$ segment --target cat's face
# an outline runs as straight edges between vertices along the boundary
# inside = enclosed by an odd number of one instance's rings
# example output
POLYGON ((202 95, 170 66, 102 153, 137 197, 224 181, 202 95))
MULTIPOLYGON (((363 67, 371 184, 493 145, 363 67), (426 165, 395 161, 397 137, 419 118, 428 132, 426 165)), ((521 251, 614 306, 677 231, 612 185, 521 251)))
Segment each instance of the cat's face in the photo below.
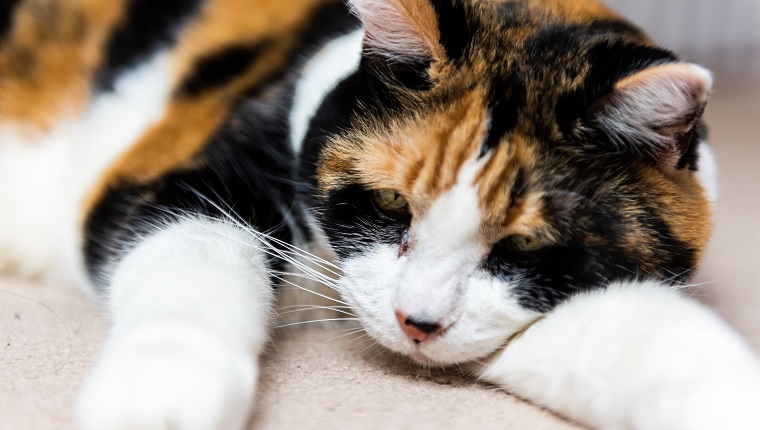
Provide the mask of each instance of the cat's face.
POLYGON ((642 36, 595 5, 565 9, 558 7, 537 13, 538 1, 514 5, 417 0, 354 1, 366 28, 362 81, 377 102, 371 107, 364 100, 348 130, 331 136, 320 157, 317 172, 322 201, 318 220, 342 262, 344 295, 360 317, 367 331, 385 346, 427 364, 450 364, 479 358, 495 350, 527 324, 574 293, 600 287, 613 280, 647 277, 671 281, 681 281, 696 264, 710 232, 709 206, 695 174, 701 114, 710 86, 709 74, 695 66, 676 62, 670 53, 647 45, 642 36))

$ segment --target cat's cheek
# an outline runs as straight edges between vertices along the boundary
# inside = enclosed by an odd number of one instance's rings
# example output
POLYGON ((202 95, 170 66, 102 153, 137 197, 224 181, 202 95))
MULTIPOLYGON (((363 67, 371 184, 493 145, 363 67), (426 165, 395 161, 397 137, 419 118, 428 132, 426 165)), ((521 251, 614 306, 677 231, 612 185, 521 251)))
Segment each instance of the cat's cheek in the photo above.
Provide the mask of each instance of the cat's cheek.
POLYGON ((399 278, 400 266, 398 262, 398 248, 390 245, 377 244, 373 247, 342 261, 343 276, 341 280, 341 289, 343 297, 361 319, 361 323, 369 334, 378 340, 385 346, 402 353, 407 351, 400 351, 390 345, 399 345, 403 338, 403 334, 396 321, 391 304, 395 291, 395 280, 399 278))
MULTIPOLYGON (((404 354, 423 364, 452 364, 470 361, 488 355, 500 347, 514 334, 536 319, 539 315, 520 306, 516 298, 509 293, 510 285, 486 273, 475 272, 462 287, 456 298, 457 307, 453 312, 457 317, 446 331, 426 342, 416 343, 405 335, 394 314, 394 303, 398 294, 402 294, 404 262, 399 260, 396 247, 378 244, 372 248, 343 262, 344 275, 340 284, 344 297, 359 316, 366 331, 383 346, 396 352, 404 354)), ((437 297, 430 297, 431 302, 437 297)))

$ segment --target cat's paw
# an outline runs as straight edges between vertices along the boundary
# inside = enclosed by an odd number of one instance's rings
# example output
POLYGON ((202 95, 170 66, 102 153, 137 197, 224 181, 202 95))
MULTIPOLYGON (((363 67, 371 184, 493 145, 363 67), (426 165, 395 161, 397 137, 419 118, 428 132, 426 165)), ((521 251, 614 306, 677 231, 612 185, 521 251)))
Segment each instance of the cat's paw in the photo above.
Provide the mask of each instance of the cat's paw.
POLYGON ((231 354, 220 350, 218 342, 202 347, 196 342, 187 343, 171 341, 156 342, 156 338, 140 342, 130 341, 108 346, 101 359, 87 381, 77 404, 76 417, 79 425, 83 430, 152 429, 193 430, 233 430, 243 428, 249 415, 253 397, 257 370, 254 358, 246 354, 231 354))

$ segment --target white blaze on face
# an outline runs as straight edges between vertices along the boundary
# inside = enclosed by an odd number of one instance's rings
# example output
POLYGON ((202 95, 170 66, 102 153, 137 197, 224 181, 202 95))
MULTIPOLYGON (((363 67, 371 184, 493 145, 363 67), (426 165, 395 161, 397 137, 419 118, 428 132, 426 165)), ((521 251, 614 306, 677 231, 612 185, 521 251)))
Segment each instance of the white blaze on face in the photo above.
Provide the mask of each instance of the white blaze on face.
POLYGON ((482 165, 482 160, 467 162, 460 172, 457 182, 452 188, 438 198, 423 216, 412 224, 409 251, 402 259, 403 268, 399 274, 394 300, 395 309, 407 315, 438 322, 445 327, 457 318, 464 287, 470 275, 482 259, 485 249, 477 238, 481 222, 477 187, 473 184, 476 173, 482 165))

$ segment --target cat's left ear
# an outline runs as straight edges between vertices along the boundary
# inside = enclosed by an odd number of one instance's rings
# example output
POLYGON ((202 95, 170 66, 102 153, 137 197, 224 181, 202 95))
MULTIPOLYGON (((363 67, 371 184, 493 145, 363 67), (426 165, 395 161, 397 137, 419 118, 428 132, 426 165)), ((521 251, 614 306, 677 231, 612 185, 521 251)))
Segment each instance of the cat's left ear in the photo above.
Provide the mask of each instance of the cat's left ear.
POLYGON ((712 85, 712 78, 710 72, 699 66, 687 63, 670 63, 644 69, 617 82, 612 92, 592 105, 589 111, 593 127, 607 136, 611 142, 623 146, 633 146, 632 150, 649 156, 660 166, 676 166, 691 144, 696 123, 701 117, 708 100, 712 85))
POLYGON ((437 12, 429 0, 350 0, 349 2, 355 14, 359 17, 363 24, 365 33, 364 44, 365 54, 381 57, 390 61, 404 63, 415 63, 442 60, 444 56, 444 52, 440 42, 440 37, 437 12))
POLYGON ((361 20, 364 28, 363 61, 373 73, 390 82, 400 83, 408 87, 423 88, 433 82, 452 60, 460 58, 466 50, 474 27, 465 3, 457 0, 348 0, 354 12, 361 20), (442 39, 441 28, 446 28, 445 40, 442 39))

